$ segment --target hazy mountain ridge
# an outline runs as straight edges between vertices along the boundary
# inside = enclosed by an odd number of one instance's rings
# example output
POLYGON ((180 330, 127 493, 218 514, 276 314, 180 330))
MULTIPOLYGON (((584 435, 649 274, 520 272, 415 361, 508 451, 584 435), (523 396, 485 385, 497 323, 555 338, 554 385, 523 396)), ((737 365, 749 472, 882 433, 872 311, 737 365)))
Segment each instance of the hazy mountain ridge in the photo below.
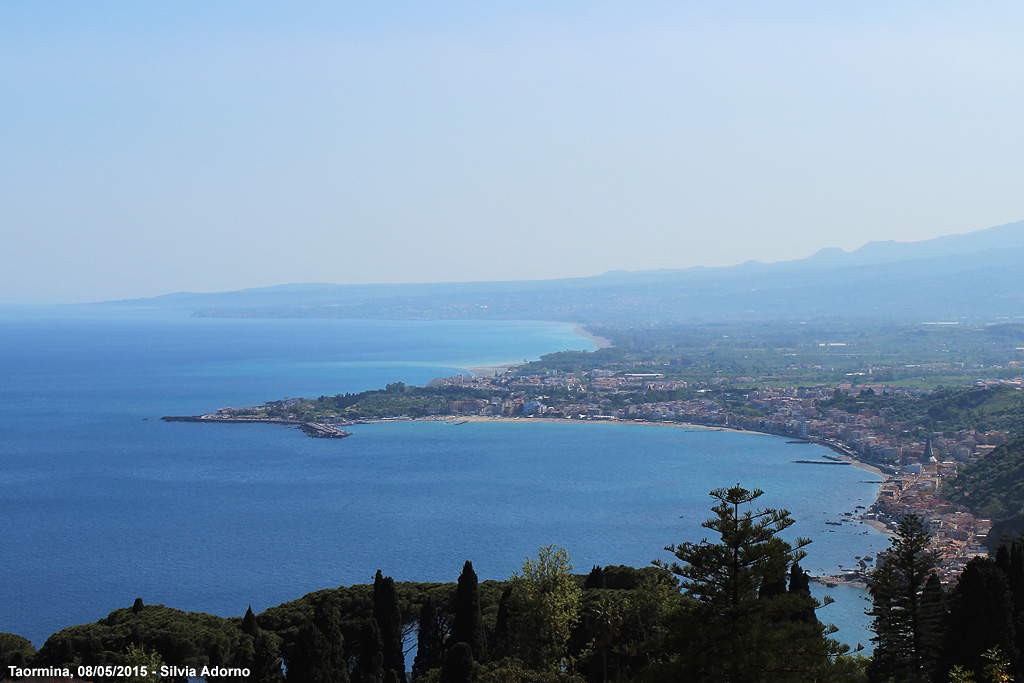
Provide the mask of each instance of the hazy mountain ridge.
POLYGON ((469 318, 574 320, 582 322, 635 323, 698 320, 817 318, 873 318, 914 321, 937 319, 984 319, 1024 316, 1024 275, 1018 265, 1024 262, 1024 225, 1024 220, 972 233, 946 236, 919 242, 871 242, 852 252, 824 249, 806 259, 773 263, 748 262, 734 267, 671 269, 632 272, 614 271, 591 277, 538 281, 362 285, 294 284, 210 294, 181 293, 115 303, 134 307, 186 309, 202 316, 238 317, 469 318))

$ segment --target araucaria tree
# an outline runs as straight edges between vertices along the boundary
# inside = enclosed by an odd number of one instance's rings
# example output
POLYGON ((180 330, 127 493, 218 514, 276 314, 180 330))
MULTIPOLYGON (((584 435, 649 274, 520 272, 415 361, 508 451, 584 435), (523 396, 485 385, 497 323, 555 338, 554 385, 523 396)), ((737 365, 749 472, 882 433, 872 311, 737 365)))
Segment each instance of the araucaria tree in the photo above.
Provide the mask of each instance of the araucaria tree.
POLYGON ((670 617, 665 660, 651 667, 650 680, 724 681, 740 683, 821 680, 835 656, 848 649, 825 636, 831 631, 817 620, 813 611, 820 606, 809 594, 802 571, 794 568, 810 541, 799 537, 791 544, 778 536, 795 522, 786 510, 748 508, 764 492, 745 489, 738 485, 709 492, 718 503, 711 508, 715 515, 702 525, 718 535, 718 541, 685 542, 667 547, 680 560, 667 568, 679 576, 685 599, 670 617), (787 574, 794 577, 787 588, 787 574))
POLYGON ((868 673, 871 681, 895 680, 915 683, 932 681, 941 644, 942 595, 934 571, 938 560, 928 549, 930 538, 920 517, 907 514, 899 523, 897 534, 891 541, 891 548, 882 556, 881 565, 870 575, 869 586, 873 605, 869 613, 873 620, 875 651, 868 673))

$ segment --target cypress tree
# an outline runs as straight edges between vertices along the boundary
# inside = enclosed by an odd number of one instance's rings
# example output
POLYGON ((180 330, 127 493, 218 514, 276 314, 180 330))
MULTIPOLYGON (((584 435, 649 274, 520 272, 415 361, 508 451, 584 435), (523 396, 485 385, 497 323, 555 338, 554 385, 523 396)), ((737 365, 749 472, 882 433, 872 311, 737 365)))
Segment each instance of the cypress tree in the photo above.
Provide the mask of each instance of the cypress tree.
POLYGON ((448 644, 449 648, 460 642, 465 643, 470 647, 475 661, 485 662, 487 652, 486 645, 486 640, 478 592, 478 580, 471 562, 467 560, 458 581, 453 612, 453 621, 448 644))
POLYGON ((982 674, 988 661, 984 656, 985 652, 995 646, 999 647, 1002 654, 1011 658, 1016 657, 1012 612, 1009 589, 1005 575, 995 562, 987 558, 976 557, 969 561, 949 595, 949 610, 943 648, 942 669, 947 670, 958 664, 978 675, 982 674))
POLYGON ((417 651, 412 670, 413 681, 421 681, 428 671, 438 668, 442 664, 444 653, 443 635, 435 607, 432 600, 428 597, 421 607, 418 625, 417 651))
POLYGON ((250 605, 247 610, 242 622, 241 627, 242 632, 251 636, 255 637, 259 629, 255 616, 250 605))
POLYGON ((1010 572, 1010 545, 1003 543, 997 549, 995 560, 996 564, 1003 573, 1008 577, 1010 572))
POLYGON ((383 577, 379 569, 376 574, 373 586, 373 616, 379 626, 382 645, 383 667, 385 671, 394 670, 398 676, 400 683, 405 683, 406 679, 404 655, 402 637, 402 619, 395 587, 392 577, 383 577))
POLYGON ((1019 616, 1024 615, 1024 543, 1019 538, 1013 541, 1010 550, 1010 562, 1009 571, 1007 576, 1008 580, 1009 588, 1012 594, 1013 607, 1015 615, 1019 616))
POLYGON ((355 683, 382 683, 384 678, 383 657, 382 651, 383 645, 377 620, 371 617, 364 622, 359 635, 359 653, 357 663, 354 672, 355 683))
POLYGON ((132 610, 133 614, 138 614, 143 610, 144 606, 143 601, 141 597, 137 597, 133 603, 132 610))
POLYGON ((800 567, 798 562, 794 562, 791 567, 788 589, 788 593, 810 595, 810 585, 809 574, 800 567))
POLYGON ((601 589, 605 588, 605 579, 602 567, 598 565, 594 565, 587 577, 584 584, 584 590, 597 589, 601 589))
POLYGON ((470 646, 464 642, 458 642, 450 649, 442 667, 440 677, 440 683, 471 683, 474 679, 474 660, 470 646))
POLYGON ((503 591, 499 601, 496 619, 494 645, 492 655, 496 661, 509 655, 511 651, 510 642, 510 602, 512 591, 512 586, 508 586, 503 591))

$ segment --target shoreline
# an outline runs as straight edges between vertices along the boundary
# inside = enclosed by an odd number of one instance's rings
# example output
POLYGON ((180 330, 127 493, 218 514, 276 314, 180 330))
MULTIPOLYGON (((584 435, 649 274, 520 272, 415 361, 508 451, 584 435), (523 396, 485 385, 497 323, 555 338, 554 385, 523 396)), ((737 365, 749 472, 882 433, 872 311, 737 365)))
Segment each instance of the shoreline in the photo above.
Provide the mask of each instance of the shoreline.
MULTIPOLYGON (((524 364, 522 363, 508 363, 491 366, 463 367, 458 369, 464 370, 476 377, 492 377, 510 371, 524 364)), ((594 351, 605 348, 610 348, 614 346, 611 340, 596 335, 587 330, 585 325, 581 323, 576 323, 569 322, 565 323, 558 323, 572 326, 572 331, 575 335, 586 339, 592 343, 594 347, 594 351)))
MULTIPOLYGON (((766 435, 781 438, 787 438, 786 436, 765 432, 730 427, 678 422, 627 421, 614 419, 606 420, 590 420, 543 417, 516 417, 469 415, 449 415, 418 418, 409 418, 409 421, 469 423, 506 423, 581 424, 604 424, 675 428, 679 429, 766 435)), ((888 480, 889 476, 877 467, 862 462, 847 454, 841 454, 842 461, 860 470, 869 472, 883 479, 877 486, 888 480)), ((832 583, 867 588, 866 583, 859 579, 842 578, 838 576, 811 577, 811 581, 816 581, 823 584, 832 583)), ((857 519, 887 537, 891 537, 896 534, 882 522, 875 519, 867 519, 860 515, 857 519)), ((833 450, 828 445, 815 442, 808 442, 833 450)), ((389 420, 373 420, 372 422, 380 422, 389 420)))
POLYGON ((574 325, 573 329, 573 333, 579 336, 590 340, 595 346, 594 350, 613 347, 614 345, 609 339, 598 336, 587 330, 585 325, 580 323, 565 323, 567 324, 574 325))

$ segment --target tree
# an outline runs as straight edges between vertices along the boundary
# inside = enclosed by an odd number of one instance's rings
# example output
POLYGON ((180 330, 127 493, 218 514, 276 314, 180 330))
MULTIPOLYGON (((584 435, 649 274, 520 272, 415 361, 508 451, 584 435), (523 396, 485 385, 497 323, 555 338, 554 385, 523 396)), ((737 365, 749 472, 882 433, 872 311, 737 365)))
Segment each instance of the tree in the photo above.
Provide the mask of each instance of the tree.
POLYGON ((1005 574, 994 561, 987 558, 976 557, 969 561, 950 593, 949 602, 948 624, 942 650, 943 670, 957 666, 980 675, 988 664, 985 654, 995 646, 1012 659, 1015 655, 1013 619, 1010 593, 1005 574))
POLYGON ((394 583, 392 577, 383 577, 381 571, 377 570, 373 586, 373 615, 380 628, 382 645, 383 667, 385 671, 395 671, 400 683, 405 683, 406 679, 402 634, 402 619, 394 583))
POLYGON ((315 605, 313 617, 299 631, 287 668, 287 681, 302 683, 348 683, 348 666, 344 651, 344 642, 338 609, 331 601, 325 600, 315 605))
POLYGON ((36 654, 36 650, 30 641, 24 637, 8 633, 0 633, 0 676, 8 675, 10 666, 23 667, 30 663, 36 654))
POLYGON ((794 547, 776 535, 794 523, 787 510, 770 509, 739 512, 741 506, 748 505, 764 494, 758 489, 749 491, 737 485, 729 489, 719 488, 710 492, 711 496, 720 502, 711 509, 717 515, 701 525, 719 534, 721 543, 709 543, 706 538, 699 543, 687 542, 666 547, 684 564, 673 563, 670 569, 681 578, 681 586, 687 594, 705 603, 723 607, 737 607, 754 599, 761 588, 784 577, 791 564, 806 556, 802 549, 811 543, 808 539, 798 538, 794 547))
POLYGON ((383 645, 379 627, 375 618, 369 618, 364 623, 359 634, 359 654, 353 677, 357 683, 382 683, 384 679, 383 657, 382 653, 383 645))
POLYGON ((413 681, 422 681, 428 671, 438 668, 442 664, 444 656, 444 645, 442 628, 433 602, 428 596, 421 607, 418 624, 417 651, 412 670, 413 681))
POLYGON ((474 672, 475 666, 472 651, 469 645, 463 641, 453 644, 446 657, 440 673, 440 683, 470 683, 475 679, 474 672))
POLYGON ((536 559, 526 558, 521 573, 513 575, 510 599, 513 605, 509 612, 511 642, 514 653, 528 666, 538 670, 559 668, 563 666, 569 640, 579 617, 582 590, 571 573, 572 567, 568 553, 562 548, 552 545, 540 549, 536 559))
POLYGON ((885 681, 891 678, 911 683, 932 681, 941 635, 940 614, 934 600, 922 602, 926 585, 934 572, 937 562, 935 555, 927 549, 931 540, 919 516, 905 515, 899 524, 896 536, 891 541, 890 549, 882 556, 882 564, 869 576, 869 589, 872 599, 872 608, 868 613, 873 619, 875 649, 873 659, 868 671, 871 681, 885 681))
MULTIPOLYGON (((281 639, 277 634, 259 629, 254 639, 254 658, 251 676, 252 683, 281 683, 285 680, 282 670, 282 660, 280 655, 281 639)), ((341 682, 347 680, 347 662, 344 671, 337 676, 336 681, 341 682)))
POLYGON ((256 618, 252 610, 251 605, 249 605, 243 619, 241 626, 241 631, 246 634, 255 637, 259 629, 256 618))
POLYGON ((649 675, 652 680, 722 681, 750 683, 762 681, 816 680, 825 676, 836 656, 848 650, 826 636, 832 631, 818 621, 813 612, 820 606, 808 593, 805 574, 796 566, 810 540, 797 538, 793 545, 777 536, 794 523, 788 511, 771 509, 741 510, 764 494, 759 489, 747 490, 738 485, 709 492, 718 503, 711 508, 715 515, 702 524, 719 535, 718 541, 687 542, 666 547, 680 560, 667 568, 680 577, 685 600, 667 618, 668 635, 664 638, 665 661, 652 666, 649 675))
POLYGON ((487 646, 479 598, 478 579, 471 562, 467 560, 459 577, 455 598, 451 631, 448 641, 449 648, 460 642, 464 642, 470 647, 475 661, 482 662, 486 660, 487 646))

